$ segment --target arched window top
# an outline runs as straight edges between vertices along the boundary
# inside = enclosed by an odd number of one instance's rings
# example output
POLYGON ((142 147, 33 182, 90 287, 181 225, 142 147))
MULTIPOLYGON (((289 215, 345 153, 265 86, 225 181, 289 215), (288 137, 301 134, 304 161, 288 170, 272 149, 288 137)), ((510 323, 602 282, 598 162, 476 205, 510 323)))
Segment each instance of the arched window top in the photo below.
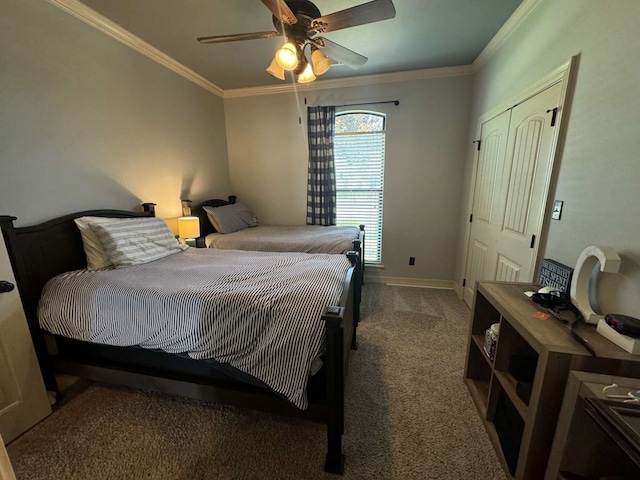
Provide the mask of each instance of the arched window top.
POLYGON ((384 114, 373 112, 360 111, 358 112, 345 112, 337 113, 335 117, 335 134, 352 133, 359 133, 382 132, 385 130, 385 120, 386 118, 384 114))

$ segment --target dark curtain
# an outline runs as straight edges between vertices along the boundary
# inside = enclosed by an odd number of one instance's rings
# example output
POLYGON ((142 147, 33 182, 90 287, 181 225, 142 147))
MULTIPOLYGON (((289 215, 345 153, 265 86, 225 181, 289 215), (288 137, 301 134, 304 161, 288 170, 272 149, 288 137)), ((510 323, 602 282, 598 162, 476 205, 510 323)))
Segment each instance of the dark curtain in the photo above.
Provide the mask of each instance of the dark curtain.
POLYGON ((309 154, 308 173, 307 202, 307 216, 306 223, 312 225, 336 225, 336 190, 333 137, 334 133, 335 106, 316 106, 307 108, 307 119, 309 154))

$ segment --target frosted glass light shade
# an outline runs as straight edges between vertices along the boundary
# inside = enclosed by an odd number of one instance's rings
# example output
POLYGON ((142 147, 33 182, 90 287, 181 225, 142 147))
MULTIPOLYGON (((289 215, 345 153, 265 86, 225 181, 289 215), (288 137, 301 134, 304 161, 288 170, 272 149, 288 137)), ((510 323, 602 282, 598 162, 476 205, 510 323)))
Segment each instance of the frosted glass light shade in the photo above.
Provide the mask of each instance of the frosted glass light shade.
POLYGON ((200 237, 200 230, 199 217, 178 217, 178 226, 179 236, 184 239, 192 239, 200 237))
POLYGON ((298 65, 298 58, 296 46, 291 42, 287 42, 277 51, 275 57, 278 64, 285 70, 294 70, 298 65))
POLYGON ((281 80, 285 80, 284 68, 281 67, 278 62, 276 58, 274 58, 269 66, 266 70, 267 72, 276 78, 280 79, 281 80))
POLYGON ((316 76, 314 75, 313 70, 311 64, 307 64, 306 68, 304 70, 298 77, 298 82, 301 83, 307 83, 315 80, 316 76))
POLYGON ((325 55, 321 50, 317 49, 313 49, 311 56, 313 67, 313 72, 317 77, 327 72, 330 68, 332 64, 332 60, 325 55))

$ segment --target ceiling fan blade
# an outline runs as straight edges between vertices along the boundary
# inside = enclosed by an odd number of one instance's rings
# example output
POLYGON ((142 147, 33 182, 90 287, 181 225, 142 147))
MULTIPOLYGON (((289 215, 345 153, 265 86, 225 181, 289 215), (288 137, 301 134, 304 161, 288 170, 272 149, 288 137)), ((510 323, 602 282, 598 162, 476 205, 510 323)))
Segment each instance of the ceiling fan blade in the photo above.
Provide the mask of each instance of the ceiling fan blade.
POLYGON ((296 17, 284 0, 261 0, 264 5, 270 10, 277 19, 284 23, 291 25, 295 24, 297 21, 296 17))
POLYGON ((368 60, 366 57, 327 39, 322 37, 316 37, 308 40, 313 44, 323 50, 326 56, 345 65, 346 65, 353 69, 357 69, 363 66, 368 60))
POLYGON ((282 34, 276 31, 263 31, 265 32, 260 32, 241 34, 236 34, 216 36, 198 37, 197 41, 204 44, 220 43, 238 41, 256 39, 268 38, 272 38, 282 36, 282 34))
POLYGON ((346 28, 380 21, 388 19, 394 18, 396 13, 392 0, 375 0, 364 4, 353 7, 327 15, 312 20, 311 24, 308 30, 309 34, 320 33, 324 33, 346 28))

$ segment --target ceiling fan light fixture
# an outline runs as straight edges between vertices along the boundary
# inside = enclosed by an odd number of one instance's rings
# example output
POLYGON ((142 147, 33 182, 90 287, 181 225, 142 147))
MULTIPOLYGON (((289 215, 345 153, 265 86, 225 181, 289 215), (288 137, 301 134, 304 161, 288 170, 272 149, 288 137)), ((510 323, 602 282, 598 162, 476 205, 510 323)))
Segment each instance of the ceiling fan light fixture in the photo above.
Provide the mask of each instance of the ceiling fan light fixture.
POLYGON ((325 73, 336 63, 348 66, 354 70, 363 66, 367 61, 366 57, 323 37, 317 35, 394 18, 397 14, 392 0, 369 0, 364 3, 325 15, 309 0, 262 0, 263 4, 271 11, 275 30, 247 33, 197 37, 198 42, 208 44, 281 37, 285 43, 276 52, 274 62, 267 68, 267 72, 277 78, 284 80, 284 71, 291 71, 294 78, 298 78, 300 82, 308 82, 325 73), (305 52, 308 44, 312 48, 307 59, 305 52))
POLYGON ((280 66, 285 70, 294 70, 298 65, 298 55, 296 47, 292 42, 286 42, 276 53, 275 59, 280 66))
POLYGON ((325 73, 329 70, 332 64, 332 60, 328 57, 320 49, 313 47, 311 55, 311 62, 313 66, 313 73, 317 76, 323 75, 325 73))
POLYGON ((298 83, 308 83, 313 81, 317 78, 314 74, 313 69, 310 63, 309 63, 304 70, 298 77, 298 83))
POLYGON ((285 80, 285 77, 284 68, 278 63, 276 58, 274 56, 274 58, 269 66, 266 70, 267 72, 276 78, 280 79, 281 80, 285 80))

